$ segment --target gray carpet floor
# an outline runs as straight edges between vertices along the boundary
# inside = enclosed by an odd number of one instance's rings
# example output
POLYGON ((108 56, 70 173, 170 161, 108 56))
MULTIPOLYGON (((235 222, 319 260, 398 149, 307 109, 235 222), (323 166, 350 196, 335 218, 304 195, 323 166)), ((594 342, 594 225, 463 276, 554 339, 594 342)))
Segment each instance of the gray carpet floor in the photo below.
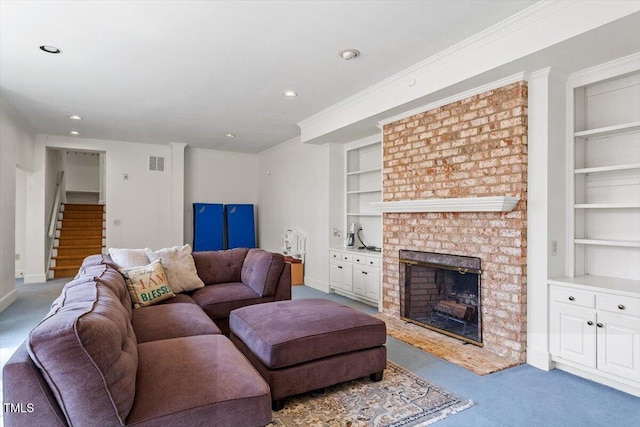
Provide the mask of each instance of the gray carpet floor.
MULTIPOLYGON (((546 372, 527 365, 520 366, 486 376, 479 376, 467 370, 388 336, 387 343, 389 359, 428 380, 454 393, 474 401, 474 407, 435 423, 439 427, 463 426, 486 427, 547 427, 640 426, 640 399, 630 395, 558 370, 546 372)), ((11 354, 27 336, 29 331, 40 321, 47 312, 51 303, 59 293, 66 280, 58 279, 42 284, 24 284, 17 282, 19 299, 0 315, 0 364, 4 364, 11 354)), ((293 299, 314 298, 327 298, 369 313, 377 312, 373 307, 333 294, 327 294, 305 286, 295 286, 293 290, 293 299)))

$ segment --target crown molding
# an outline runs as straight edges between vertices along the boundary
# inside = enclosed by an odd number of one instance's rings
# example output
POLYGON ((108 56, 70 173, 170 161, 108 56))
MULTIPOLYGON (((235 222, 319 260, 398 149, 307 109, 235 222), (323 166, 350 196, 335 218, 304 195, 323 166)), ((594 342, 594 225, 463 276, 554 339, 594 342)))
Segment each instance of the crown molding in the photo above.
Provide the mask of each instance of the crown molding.
POLYGON ((329 114, 346 107, 360 103, 379 91, 406 84, 406 79, 415 74, 422 74, 432 69, 440 67, 454 58, 461 56, 470 51, 474 51, 481 46, 489 44, 493 41, 507 36, 522 27, 567 7, 578 1, 541 1, 522 11, 434 55, 385 79, 380 82, 317 113, 297 123, 300 128, 321 120, 329 114))
POLYGON ((301 132, 301 142, 308 142, 327 134, 396 107, 454 85, 489 70, 518 59, 621 18, 640 11, 640 3, 627 1, 587 2, 578 0, 564 1, 543 0, 495 25, 472 36, 424 60, 298 122, 301 132), (461 70, 450 74, 446 70, 461 70), (412 80, 417 80, 417 85, 410 84, 412 80), (464 62, 469 66, 460 68, 464 62))

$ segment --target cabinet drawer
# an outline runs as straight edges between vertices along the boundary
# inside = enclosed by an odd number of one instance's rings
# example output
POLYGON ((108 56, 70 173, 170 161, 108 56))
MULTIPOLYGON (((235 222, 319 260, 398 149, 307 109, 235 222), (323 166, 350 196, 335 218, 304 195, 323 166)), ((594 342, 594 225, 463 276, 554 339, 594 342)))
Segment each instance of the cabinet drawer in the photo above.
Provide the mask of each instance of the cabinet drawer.
POLYGON ((380 267, 380 258, 376 257, 366 257, 366 265, 370 267, 380 267))
POLYGON ((341 258, 343 261, 352 262, 353 260, 353 255, 349 253, 341 253, 341 258))
POLYGON ((557 302, 575 306, 591 308, 595 308, 595 294, 590 292, 560 287, 552 287, 550 291, 551 295, 551 300, 557 302))
POLYGON ((597 309, 614 313, 630 315, 640 317, 640 299, 613 295, 597 295, 597 309))
POLYGON ((332 251, 334 250, 330 251, 330 260, 340 260, 342 259, 341 254, 342 256, 342 253, 338 251, 332 251))
POLYGON ((353 262, 358 263, 356 264, 366 265, 366 258, 364 255, 360 254, 356 254, 354 255, 353 256, 353 262))

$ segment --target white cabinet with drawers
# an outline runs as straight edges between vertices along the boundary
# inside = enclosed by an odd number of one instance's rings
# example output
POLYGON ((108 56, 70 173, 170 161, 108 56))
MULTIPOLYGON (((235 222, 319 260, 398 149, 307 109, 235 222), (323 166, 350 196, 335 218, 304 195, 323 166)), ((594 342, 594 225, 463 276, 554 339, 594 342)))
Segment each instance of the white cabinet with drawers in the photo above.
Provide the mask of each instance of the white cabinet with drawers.
POLYGON ((588 280, 584 278, 550 280, 549 292, 551 305, 550 314, 550 347, 552 359, 563 368, 571 372, 623 390, 640 397, 640 299, 635 281, 618 279, 613 282, 611 278, 590 276, 588 280), (602 283, 603 287, 597 286, 600 279, 602 283))
POLYGON ((330 290, 341 294, 348 297, 357 299, 369 304, 377 306, 380 300, 381 285, 380 276, 380 254, 374 252, 358 250, 348 250, 330 249, 330 290))

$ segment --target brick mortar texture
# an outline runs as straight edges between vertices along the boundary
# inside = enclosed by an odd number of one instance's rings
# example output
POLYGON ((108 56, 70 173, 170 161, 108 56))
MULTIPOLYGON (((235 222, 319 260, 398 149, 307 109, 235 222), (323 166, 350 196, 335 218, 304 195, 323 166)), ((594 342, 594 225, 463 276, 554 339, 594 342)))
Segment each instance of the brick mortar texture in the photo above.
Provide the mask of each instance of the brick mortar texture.
POLYGON ((383 129, 383 201, 389 201, 492 196, 519 196, 520 200, 512 212, 418 213, 385 213, 383 217, 383 310, 397 317, 400 313, 398 251, 402 249, 480 257, 482 261, 482 303, 483 341, 484 349, 522 363, 526 360, 526 284, 527 122, 527 82, 521 81, 385 125, 383 129))

